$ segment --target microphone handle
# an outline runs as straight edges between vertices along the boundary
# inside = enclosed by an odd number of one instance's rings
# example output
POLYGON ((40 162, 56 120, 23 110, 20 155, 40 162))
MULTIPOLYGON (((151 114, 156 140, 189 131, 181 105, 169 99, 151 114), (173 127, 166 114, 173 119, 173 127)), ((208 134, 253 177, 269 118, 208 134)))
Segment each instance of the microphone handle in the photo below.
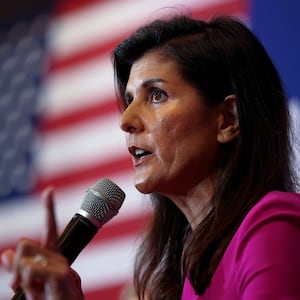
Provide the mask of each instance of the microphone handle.
MULTIPOLYGON (((64 256, 68 259, 70 265, 72 264, 79 254, 95 235, 99 229, 91 222, 86 218, 76 213, 68 224, 63 233, 59 239, 59 247, 62 254, 64 256)), ((25 294, 20 287, 15 294, 10 300, 26 300, 25 294)))
POLYGON ((80 253, 87 245, 97 233, 99 228, 98 228, 90 221, 84 217, 79 214, 75 214, 73 218, 70 221, 62 234, 59 239, 59 246, 61 254, 67 258, 69 262, 70 266, 75 260, 80 253))
POLYGON ((26 300, 25 295, 22 289, 20 287, 15 294, 11 299, 12 300, 26 300))

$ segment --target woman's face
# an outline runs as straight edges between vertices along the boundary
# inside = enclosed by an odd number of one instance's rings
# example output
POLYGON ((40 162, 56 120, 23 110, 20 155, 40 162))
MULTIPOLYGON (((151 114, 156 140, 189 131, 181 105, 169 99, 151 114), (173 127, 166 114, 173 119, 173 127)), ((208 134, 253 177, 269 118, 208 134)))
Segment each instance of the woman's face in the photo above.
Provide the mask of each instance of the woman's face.
POLYGON ((206 181, 214 172, 213 166, 219 147, 217 140, 218 124, 221 109, 206 106, 198 91, 186 81, 182 77, 175 62, 162 56, 156 52, 149 52, 133 64, 126 89, 125 98, 128 106, 121 116, 120 126, 122 130, 126 132, 126 139, 128 148, 131 155, 135 173, 135 186, 142 193, 158 192, 166 195, 179 194, 186 194, 191 189, 206 181))

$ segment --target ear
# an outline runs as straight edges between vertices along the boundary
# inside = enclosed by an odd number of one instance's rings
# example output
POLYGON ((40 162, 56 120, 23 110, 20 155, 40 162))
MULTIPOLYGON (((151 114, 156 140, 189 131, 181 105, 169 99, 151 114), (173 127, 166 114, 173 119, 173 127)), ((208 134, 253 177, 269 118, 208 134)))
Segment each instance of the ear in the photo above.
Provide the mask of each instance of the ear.
POLYGON ((218 142, 223 144, 228 143, 238 136, 239 132, 239 122, 237 108, 236 100, 236 96, 234 95, 228 95, 224 100, 222 104, 222 112, 218 121, 218 129, 217 140, 218 142))

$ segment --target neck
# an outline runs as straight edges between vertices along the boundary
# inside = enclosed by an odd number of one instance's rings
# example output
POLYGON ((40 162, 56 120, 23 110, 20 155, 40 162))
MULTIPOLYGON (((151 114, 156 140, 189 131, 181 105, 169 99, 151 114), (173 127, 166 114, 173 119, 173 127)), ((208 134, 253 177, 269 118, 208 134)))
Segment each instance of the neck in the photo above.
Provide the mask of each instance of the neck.
POLYGON ((214 188, 213 180, 210 178, 199 184, 188 191, 180 195, 167 195, 176 205, 183 213, 185 215, 193 230, 201 223, 208 214, 212 208, 211 198, 213 194, 214 188))

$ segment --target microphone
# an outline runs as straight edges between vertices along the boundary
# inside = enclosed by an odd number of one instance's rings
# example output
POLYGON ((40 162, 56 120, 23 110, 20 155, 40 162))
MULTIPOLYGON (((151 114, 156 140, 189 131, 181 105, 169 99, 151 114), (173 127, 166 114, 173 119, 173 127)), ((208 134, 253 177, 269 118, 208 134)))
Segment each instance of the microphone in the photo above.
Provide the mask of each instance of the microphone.
MULTIPOLYGON (((91 188, 87 191, 84 200, 76 214, 75 214, 66 227, 59 239, 59 247, 62 254, 64 256, 68 259, 70 265, 72 264, 79 254, 92 239, 96 234, 100 228, 114 216, 117 214, 125 198, 125 194, 120 187, 110 180, 106 178, 100 180, 91 188)), ((23 291, 20 288, 10 300, 24 300, 26 299, 23 291)))

